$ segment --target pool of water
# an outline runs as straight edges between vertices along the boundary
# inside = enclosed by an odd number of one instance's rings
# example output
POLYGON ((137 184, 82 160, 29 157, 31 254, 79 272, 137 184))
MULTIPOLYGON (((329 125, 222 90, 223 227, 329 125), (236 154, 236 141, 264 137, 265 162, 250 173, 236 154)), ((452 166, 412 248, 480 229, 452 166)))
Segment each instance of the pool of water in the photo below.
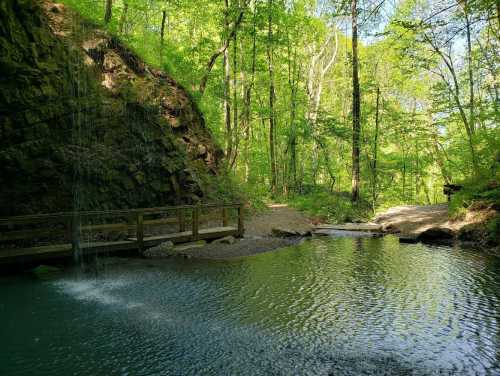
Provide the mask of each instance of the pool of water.
POLYGON ((500 375, 500 258, 475 251, 454 248, 399 244, 396 238, 388 237, 381 239, 316 239, 283 250, 231 261, 200 261, 172 259, 163 261, 129 260, 106 264, 98 273, 83 273, 77 270, 67 270, 50 278, 39 278, 29 275, 0 278, 0 375, 131 375, 477 375, 500 375))

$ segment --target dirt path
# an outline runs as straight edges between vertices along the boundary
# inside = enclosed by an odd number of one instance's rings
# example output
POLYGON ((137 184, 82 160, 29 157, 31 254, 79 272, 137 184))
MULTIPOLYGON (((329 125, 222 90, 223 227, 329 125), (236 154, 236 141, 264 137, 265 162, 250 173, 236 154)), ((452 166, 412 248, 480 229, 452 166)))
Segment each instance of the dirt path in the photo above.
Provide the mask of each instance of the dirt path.
POLYGON ((245 224, 245 237, 267 237, 272 235, 272 228, 282 228, 294 230, 300 232, 306 232, 312 230, 312 224, 309 218, 299 211, 284 204, 270 204, 267 211, 249 218, 245 224))
POLYGON ((399 232, 403 235, 415 236, 420 234, 427 230, 434 228, 451 230, 452 233, 456 234, 464 227, 468 225, 479 224, 484 224, 489 219, 496 215, 495 209, 488 207, 478 207, 469 209, 463 217, 455 219, 449 217, 447 205, 427 205, 425 206, 400 206, 394 207, 377 216, 374 221, 382 225, 384 229, 390 232, 399 232))
POLYGON ((182 256, 190 258, 220 260, 224 260, 253 255, 274 250, 295 244, 301 239, 297 238, 281 238, 272 236, 272 229, 277 228, 288 229, 301 232, 306 232, 312 230, 312 225, 309 219, 303 214, 297 210, 281 204, 270 204, 268 208, 265 212, 252 216, 245 221, 245 235, 243 239, 236 240, 233 244, 210 243, 202 247, 182 251, 182 256))
MULTIPOLYGON (((225 260, 254 255, 293 245, 300 241, 300 237, 292 238, 281 238, 272 236, 272 228, 279 228, 306 233, 315 227, 310 218, 297 210, 282 204, 273 204, 264 212, 253 216, 245 220, 245 238, 236 240, 233 244, 210 243, 203 246, 181 251, 178 256, 201 259, 225 260)), ((384 231, 396 232, 403 236, 408 236, 413 238, 431 228, 444 228, 455 232, 465 225, 480 220, 485 214, 471 214, 458 221, 449 220, 447 205, 430 205, 428 206, 402 206, 394 207, 379 215, 373 221, 381 225, 384 231)), ((351 224, 355 226, 363 226, 358 224, 351 224)))
POLYGON ((403 234, 408 235, 417 235, 429 229, 434 227, 454 229, 455 226, 449 221, 447 205, 434 205, 422 206, 411 205, 407 206, 400 206, 394 207, 379 215, 373 221, 382 225, 385 231, 398 231, 403 234))

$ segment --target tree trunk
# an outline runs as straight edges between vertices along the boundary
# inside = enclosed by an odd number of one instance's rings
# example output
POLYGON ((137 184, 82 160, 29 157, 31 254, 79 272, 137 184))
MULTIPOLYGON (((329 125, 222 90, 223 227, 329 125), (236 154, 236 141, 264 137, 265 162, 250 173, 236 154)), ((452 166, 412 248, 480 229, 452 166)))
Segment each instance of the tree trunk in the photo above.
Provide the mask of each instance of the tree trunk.
MULTIPOLYGON (((226 155, 227 165, 229 166, 231 160, 232 152, 232 142, 231 115, 230 92, 230 71, 229 52, 227 48, 223 52, 224 80, 224 90, 223 95, 224 119, 226 134, 226 155)), ((225 0, 226 12, 224 23, 226 32, 228 29, 228 17, 229 7, 228 0, 225 0)))
POLYGON ((123 35, 124 27, 126 21, 128 10, 128 1, 124 2, 124 6, 120 20, 119 29, 119 33, 123 35))
POLYGON ((320 108, 324 79, 325 75, 335 63, 338 49, 338 33, 334 30, 332 35, 330 35, 320 48, 318 53, 312 56, 308 74, 306 89, 308 94, 309 104, 307 118, 312 130, 313 139, 312 166, 313 183, 316 185, 316 181, 320 166, 320 146, 318 140, 321 134, 317 128, 317 121, 320 108), (327 57, 329 46, 333 36, 335 40, 335 49, 328 60, 327 57))
POLYGON ((232 82, 233 98, 233 122, 231 134, 232 140, 231 139, 232 145, 233 153, 230 165, 230 168, 233 169, 236 163, 238 154, 239 139, 238 128, 238 89, 237 70, 238 68, 237 63, 238 53, 237 36, 237 32, 235 32, 233 38, 233 78, 232 82))
POLYGON ((106 0, 105 8, 104 23, 107 24, 109 23, 112 17, 112 0, 106 0))
POLYGON ((162 17, 160 33, 160 64, 164 63, 163 62, 163 49, 164 43, 165 27, 167 15, 166 10, 162 10, 162 17))
POLYGON ((424 34, 425 40, 430 44, 432 48, 442 59, 451 75, 453 83, 453 88, 442 72, 438 74, 446 85, 454 100, 459 110, 460 116, 465 127, 468 139, 468 142, 471 154, 472 164, 472 174, 475 175, 479 172, 479 167, 476 155, 473 137, 473 132, 460 98, 460 87, 451 56, 446 56, 428 35, 424 34))
POLYGON ((403 172, 402 187, 402 191, 403 201, 406 202, 406 156, 404 153, 403 158, 403 172))
POLYGON ((268 60, 269 82, 269 136, 271 175, 271 190, 273 194, 276 193, 277 183, 276 166, 275 143, 275 124, 274 111, 275 93, 274 78, 273 55, 273 47, 272 49, 273 37, 272 22, 273 0, 268 0, 268 35, 267 54, 268 60))
POLYGON ((381 88, 377 87, 376 102, 375 126, 374 147, 374 152, 372 168, 372 180, 373 178, 372 187, 372 207, 373 211, 375 211, 377 196, 378 174, 377 168, 378 148, 379 126, 379 117, 380 89, 381 88))
MULTIPOLYGON (((205 91, 208 78, 212 69, 217 59, 220 55, 224 54, 228 47, 229 47, 230 41, 233 37, 234 33, 236 33, 239 27, 243 20, 244 15, 244 11, 248 3, 248 0, 246 0, 243 5, 242 9, 239 14, 230 33, 223 42, 222 46, 216 51, 212 55, 209 60, 204 74, 200 82, 199 91, 202 96, 205 91)), ((227 32, 228 28, 224 30, 227 32)), ((228 7, 226 4, 226 10, 228 7)))
POLYGON ((300 77, 300 69, 297 69, 297 51, 294 47, 293 60, 292 62, 290 40, 288 37, 288 72, 289 78, 288 78, 290 90, 290 133, 288 147, 290 152, 290 156, 288 168, 288 176, 285 184, 288 193, 290 191, 295 192, 296 188, 296 179, 297 181, 296 166, 297 163, 296 158, 297 133, 296 126, 296 114, 297 100, 298 84, 300 77))
MULTIPOLYGON (((414 201, 417 205, 419 201, 420 187, 421 179, 419 153, 420 148, 419 145, 419 136, 417 132, 414 137, 415 159, 414 179, 415 179, 414 183, 415 189, 415 194, 414 201)), ((411 120, 414 125, 416 121, 417 101, 414 99, 411 120)))
POLYGON ((357 202, 359 199, 360 183, 360 134, 361 130, 360 115, 361 110, 360 105, 360 89, 358 73, 358 52, 357 47, 358 41, 357 8, 357 0, 352 0, 351 6, 352 24, 352 43, 353 87, 353 106, 352 113, 353 121, 352 126, 353 130, 352 145, 352 187, 351 198, 352 202, 357 202))
POLYGON ((160 35, 160 45, 163 46, 164 42, 165 28, 167 15, 166 10, 163 10, 162 13, 162 17, 160 35))
POLYGON ((469 119, 469 126, 473 135, 475 132, 475 119, 474 96, 474 82, 473 73, 472 56, 471 33, 471 29, 468 10, 468 5, 466 0, 464 3, 464 13, 466 25, 467 45, 468 72, 469 78, 469 88, 470 92, 469 97, 469 112, 470 110, 469 119))
POLYGON ((256 62, 256 26, 257 12, 255 8, 253 16, 253 23, 252 46, 252 53, 251 74, 250 83, 246 85, 244 97, 244 114, 242 118, 242 131, 244 132, 245 142, 245 183, 249 181, 250 170, 249 157, 249 152, 251 128, 251 100, 252 92, 255 80, 256 62))
POLYGON ((419 203, 420 186, 421 180, 420 171, 419 150, 419 148, 418 137, 415 137, 415 204, 419 203))

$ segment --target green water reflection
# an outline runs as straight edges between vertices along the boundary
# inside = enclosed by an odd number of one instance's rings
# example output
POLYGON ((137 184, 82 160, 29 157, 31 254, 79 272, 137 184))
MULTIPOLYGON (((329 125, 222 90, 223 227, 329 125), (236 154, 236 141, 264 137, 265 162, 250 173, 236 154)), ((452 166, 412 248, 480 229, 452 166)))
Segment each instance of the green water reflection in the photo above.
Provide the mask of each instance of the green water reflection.
POLYGON ((395 237, 381 239, 315 239, 290 248, 238 260, 217 262, 184 260, 153 261, 129 260, 111 264, 105 260, 97 276, 68 271, 46 281, 28 276, 1 278, 0 283, 0 331, 4 350, 0 354, 0 375, 88 375, 92 374, 143 375, 274 375, 441 374, 499 374, 500 320, 500 259, 477 251, 418 245, 400 245, 395 237))

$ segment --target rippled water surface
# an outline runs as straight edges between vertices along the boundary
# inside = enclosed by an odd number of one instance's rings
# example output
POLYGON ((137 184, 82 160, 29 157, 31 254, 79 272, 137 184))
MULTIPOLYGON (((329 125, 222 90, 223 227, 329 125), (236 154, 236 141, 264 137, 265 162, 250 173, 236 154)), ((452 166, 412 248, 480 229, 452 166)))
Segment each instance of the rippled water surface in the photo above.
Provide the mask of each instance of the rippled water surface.
POLYGON ((279 251, 227 262, 182 260, 150 261, 133 260, 107 266, 96 276, 67 271, 49 279, 39 279, 32 276, 4 277, 0 279, 0 375, 273 375, 500 375, 500 258, 470 250, 398 244, 397 240, 389 237, 384 239, 318 239, 279 251))

